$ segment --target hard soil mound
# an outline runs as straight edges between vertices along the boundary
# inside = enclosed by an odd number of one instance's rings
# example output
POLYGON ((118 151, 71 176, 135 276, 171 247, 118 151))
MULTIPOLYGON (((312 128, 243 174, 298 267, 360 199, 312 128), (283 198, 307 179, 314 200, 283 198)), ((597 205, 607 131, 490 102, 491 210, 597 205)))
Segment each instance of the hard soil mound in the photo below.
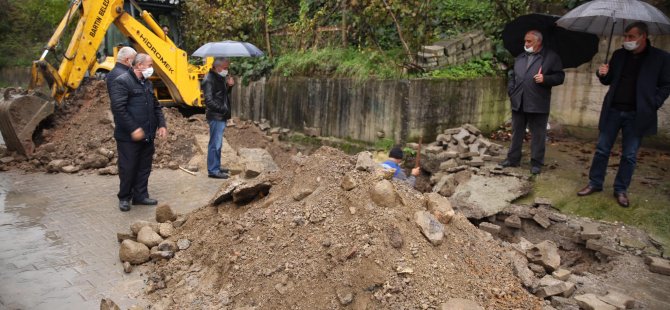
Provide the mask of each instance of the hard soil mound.
POLYGON ((382 207, 375 204, 370 197, 371 190, 380 179, 379 174, 355 170, 356 158, 324 146, 310 156, 293 157, 296 168, 264 176, 274 184, 269 195, 243 206, 228 203, 217 206, 204 206, 188 215, 188 220, 170 239, 191 239, 191 248, 176 253, 173 259, 152 264, 148 287, 166 287, 149 293, 148 297, 160 309, 239 309, 244 306, 253 309, 333 309, 348 305, 356 309, 434 309, 452 298, 462 298, 477 302, 486 309, 541 309, 541 301, 528 293, 514 274, 500 245, 461 215, 457 215, 444 228, 444 241, 435 247, 422 235, 414 220, 415 212, 425 210, 426 198, 402 183, 393 183, 400 199, 396 207, 382 207), (341 186, 344 176, 358 184, 347 192, 341 186))

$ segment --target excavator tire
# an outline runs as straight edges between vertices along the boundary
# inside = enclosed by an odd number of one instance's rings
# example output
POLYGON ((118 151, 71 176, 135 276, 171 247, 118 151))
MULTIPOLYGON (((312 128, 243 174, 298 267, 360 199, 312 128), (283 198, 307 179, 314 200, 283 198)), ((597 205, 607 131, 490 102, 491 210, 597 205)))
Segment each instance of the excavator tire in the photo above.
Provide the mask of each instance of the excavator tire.
POLYGON ((0 99, 0 129, 8 151, 14 151, 29 158, 33 154, 35 147, 32 137, 35 130, 42 120, 43 120, 54 112, 55 102, 45 95, 39 92, 23 90, 14 88, 8 88, 4 89, 0 89, 2 96, 0 99))

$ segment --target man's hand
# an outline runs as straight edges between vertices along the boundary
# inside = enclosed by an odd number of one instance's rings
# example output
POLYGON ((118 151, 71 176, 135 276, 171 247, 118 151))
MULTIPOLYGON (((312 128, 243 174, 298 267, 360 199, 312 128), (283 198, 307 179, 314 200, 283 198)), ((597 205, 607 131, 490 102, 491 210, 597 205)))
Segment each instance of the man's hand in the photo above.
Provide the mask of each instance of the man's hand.
POLYGON ((232 76, 228 76, 227 79, 227 84, 230 88, 230 86, 234 86, 235 82, 232 76))
POLYGON ((607 75, 609 70, 609 65, 607 64, 602 64, 599 68, 598 74, 603 77, 607 75))
POLYGON ((420 167, 416 167, 412 169, 411 174, 412 175, 416 177, 417 176, 419 176, 421 168, 420 167))
POLYGON ((160 127, 159 129, 158 127, 157 134, 158 138, 165 138, 167 135, 167 129, 164 127, 160 127))
POLYGON ((544 75, 541 73, 539 73, 534 76, 534 81, 539 84, 543 83, 544 81, 544 75))
POLYGON ((131 139, 134 141, 140 141, 144 139, 145 138, 145 134, 142 128, 138 128, 131 133, 131 139))

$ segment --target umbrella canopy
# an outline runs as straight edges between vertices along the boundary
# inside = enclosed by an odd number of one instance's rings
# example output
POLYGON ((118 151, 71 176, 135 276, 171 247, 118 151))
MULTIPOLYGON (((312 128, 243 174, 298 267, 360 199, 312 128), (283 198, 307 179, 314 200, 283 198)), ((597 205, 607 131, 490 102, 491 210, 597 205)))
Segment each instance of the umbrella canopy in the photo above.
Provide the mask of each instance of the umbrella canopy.
POLYGON ((227 40, 226 41, 216 42, 209 42, 198 48, 192 55, 198 57, 259 57, 264 55, 263 52, 251 43, 227 40))
POLYGON ((625 27, 631 23, 638 21, 644 22, 648 25, 650 34, 666 34, 670 33, 670 19, 652 5, 638 0, 594 0, 581 5, 569 12, 558 20, 557 24, 562 27, 571 30, 591 33, 604 36, 615 34, 620 35, 624 34, 625 27))
POLYGON ((526 33, 530 30, 537 30, 541 32, 543 36, 543 40, 542 45, 551 49, 557 53, 561 59, 564 68, 573 68, 590 61, 597 52, 599 40, 596 35, 588 33, 573 31, 558 27, 554 24, 560 17, 551 15, 539 14, 529 14, 520 16, 511 22, 505 25, 502 35, 504 47, 515 57, 524 51, 524 38, 526 33))

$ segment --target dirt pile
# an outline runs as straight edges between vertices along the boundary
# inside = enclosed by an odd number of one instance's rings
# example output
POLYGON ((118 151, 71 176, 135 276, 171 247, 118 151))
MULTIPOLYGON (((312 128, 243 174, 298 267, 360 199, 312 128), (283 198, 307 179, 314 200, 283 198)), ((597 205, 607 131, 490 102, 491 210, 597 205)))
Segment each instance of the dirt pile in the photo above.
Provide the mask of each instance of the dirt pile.
MULTIPOLYGON (((241 206, 232 202, 205 206, 188 215, 188 220, 168 239, 173 241, 185 239, 190 241, 190 248, 175 253, 173 259, 157 261, 149 275, 147 291, 158 309, 237 309, 243 307, 258 309, 326 309, 350 305, 355 309, 434 309, 453 298, 463 298, 474 302, 487 309, 540 309, 541 301, 528 293, 514 274, 503 249, 487 234, 479 230, 460 214, 450 220, 436 210, 430 194, 422 195, 403 184, 384 180, 384 173, 355 170, 356 159, 332 148, 323 147, 310 156, 294 156, 293 161, 296 168, 259 176, 273 185, 268 195, 241 206), (441 233, 442 239, 431 243, 423 234, 432 238, 441 233)), ((234 180, 230 180, 221 187, 228 187, 234 180)))
MULTIPOLYGON (((36 143, 39 145, 30 159, 15 155, 5 156, 0 168, 4 170, 15 168, 27 171, 41 171, 74 173, 83 170, 96 171, 101 174, 116 174, 116 145, 113 135, 113 119, 110 109, 110 104, 105 82, 93 80, 85 83, 64 103, 58 107, 56 111, 37 133, 36 143)), ((184 118, 176 108, 164 108, 164 112, 168 128, 168 138, 156 140, 156 151, 153 166, 177 169, 179 165, 185 165, 195 153, 195 133, 207 133, 207 125, 203 117, 184 118)))

